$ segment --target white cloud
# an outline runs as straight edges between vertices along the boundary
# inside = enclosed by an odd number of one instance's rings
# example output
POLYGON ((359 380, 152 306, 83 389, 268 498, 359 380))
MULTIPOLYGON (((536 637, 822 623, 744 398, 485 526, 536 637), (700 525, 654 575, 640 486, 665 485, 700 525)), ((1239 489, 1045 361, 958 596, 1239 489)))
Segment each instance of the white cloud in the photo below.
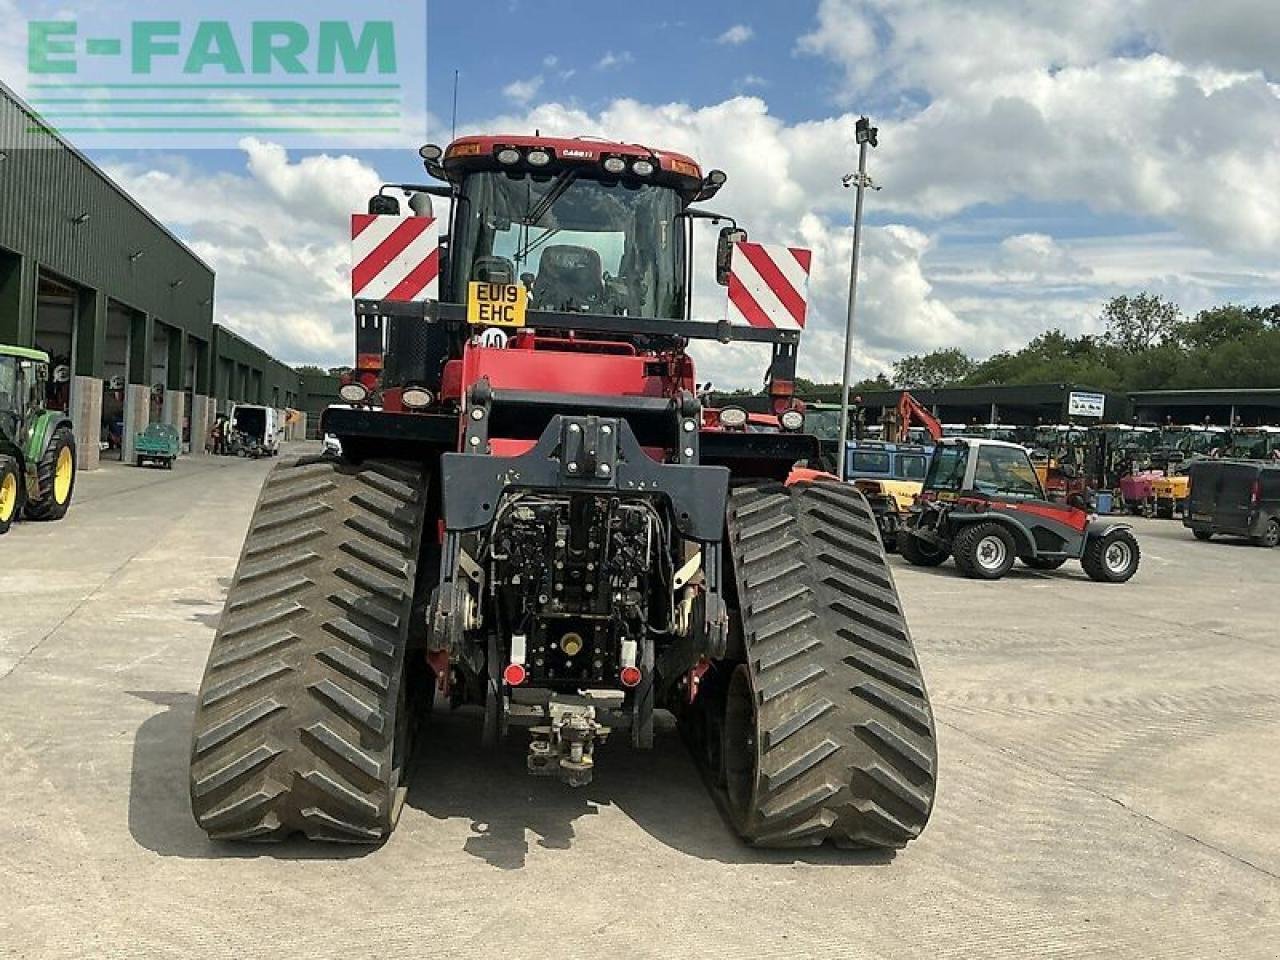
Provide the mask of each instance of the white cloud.
POLYGON ((512 82, 503 87, 502 93, 511 100, 521 105, 527 104, 535 98, 543 83, 543 78, 540 74, 529 78, 512 82))
POLYGON ((249 139, 240 144, 245 153, 244 173, 207 174, 169 157, 150 164, 108 164, 107 173, 178 234, 217 271, 215 319, 288 362, 333 365, 349 361, 353 348, 349 271, 349 215, 362 209, 384 179, 369 166, 349 156, 315 156, 292 162, 282 147, 249 139))
POLYGON ((633 55, 628 51, 624 51, 618 52, 608 51, 596 63, 596 69, 601 70, 606 70, 630 64, 634 61, 633 55))
POLYGON ((759 88, 768 86, 768 81, 762 77, 756 74, 749 73, 745 75, 738 80, 738 85, 743 88, 759 88))
POLYGON ((543 66, 549 69, 555 68, 559 62, 558 56, 552 54, 544 57, 542 62, 543 66))
POLYGON ((1083 265, 1051 236, 1041 233, 1025 233, 1008 236, 1001 242, 1002 264, 1011 274, 1025 276, 1038 283, 1076 279, 1088 276, 1092 271, 1083 265))
POLYGON ((717 44, 732 46, 738 46, 744 44, 754 36, 754 29, 748 25, 740 24, 734 24, 719 35, 716 39, 717 44))

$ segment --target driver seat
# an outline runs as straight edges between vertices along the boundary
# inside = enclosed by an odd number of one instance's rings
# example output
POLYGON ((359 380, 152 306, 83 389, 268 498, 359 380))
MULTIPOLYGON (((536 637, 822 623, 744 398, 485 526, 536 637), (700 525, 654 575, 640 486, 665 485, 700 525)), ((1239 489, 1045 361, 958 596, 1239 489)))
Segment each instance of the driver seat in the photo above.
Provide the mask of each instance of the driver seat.
POLYGON ((585 305, 602 303, 605 297, 602 261, 598 251, 582 246, 562 244, 545 247, 541 255, 538 272, 532 287, 533 300, 540 308, 553 310, 572 309, 585 305))

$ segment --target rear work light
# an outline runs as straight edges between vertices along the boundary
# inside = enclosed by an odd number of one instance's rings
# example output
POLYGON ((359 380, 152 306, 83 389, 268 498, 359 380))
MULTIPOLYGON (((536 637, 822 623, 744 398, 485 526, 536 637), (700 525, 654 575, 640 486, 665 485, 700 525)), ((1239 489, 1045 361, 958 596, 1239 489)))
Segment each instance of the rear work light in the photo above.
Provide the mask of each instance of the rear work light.
POLYGON ((624 172, 626 168, 625 161, 619 157, 608 157, 603 162, 603 167, 608 173, 615 174, 620 174, 624 172))
POLYGON ((748 421, 748 415, 745 409, 735 407, 726 407, 719 412, 719 422, 724 427, 732 429, 739 429, 745 426, 748 421))
POLYGON ((788 431, 799 431, 804 426, 804 417, 800 410, 790 409, 782 413, 779 417, 779 421, 782 428, 788 431))
POLYGON ((498 162, 504 165, 510 166, 519 162, 520 158, 520 154, 518 150, 511 148, 505 148, 497 152, 497 158, 498 162))
POLYGON ((406 388, 402 391, 401 402, 406 408, 415 409, 422 409, 428 407, 432 403, 433 395, 427 388, 411 386, 406 388))
POLYGON ((355 404, 363 403, 368 399, 369 393, 368 389, 361 383, 357 382, 351 382, 341 386, 339 390, 339 395, 342 400, 348 403, 355 404))

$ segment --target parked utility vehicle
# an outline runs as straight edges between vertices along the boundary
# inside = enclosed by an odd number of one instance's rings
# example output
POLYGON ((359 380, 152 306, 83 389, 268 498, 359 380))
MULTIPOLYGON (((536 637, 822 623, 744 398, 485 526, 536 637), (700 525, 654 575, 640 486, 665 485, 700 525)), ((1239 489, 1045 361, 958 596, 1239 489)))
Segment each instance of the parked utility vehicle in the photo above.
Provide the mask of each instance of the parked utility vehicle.
POLYGON ((1054 570, 1072 558, 1080 560, 1086 573, 1094 580, 1114 583, 1128 581, 1138 569, 1141 551, 1127 523, 1100 520, 1074 502, 1050 502, 1025 448, 1008 442, 967 438, 945 438, 935 449, 917 510, 899 536, 899 550, 906 560, 918 566, 936 566, 953 556, 958 569, 968 577, 991 580, 1002 578, 1018 559, 1035 570, 1054 570))
POLYGON ((135 464, 140 467, 149 464, 167 469, 171 469, 180 452, 180 434, 175 426, 165 423, 151 423, 136 435, 134 447, 135 453, 135 464))

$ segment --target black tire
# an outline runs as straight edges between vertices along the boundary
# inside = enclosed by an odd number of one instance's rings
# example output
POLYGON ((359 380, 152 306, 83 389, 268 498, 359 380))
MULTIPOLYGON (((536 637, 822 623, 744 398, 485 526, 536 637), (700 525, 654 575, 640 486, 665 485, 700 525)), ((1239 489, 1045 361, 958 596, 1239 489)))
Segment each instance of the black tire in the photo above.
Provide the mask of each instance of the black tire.
POLYGON ((1269 549, 1280 546, 1280 518, 1273 517, 1269 519, 1262 535, 1253 539, 1254 544, 1269 549))
POLYGON ((51 521, 63 519, 68 511, 73 497, 77 471, 74 436, 71 427, 64 425, 56 428, 42 456, 36 466, 40 495, 38 499, 32 499, 29 490, 23 514, 27 519, 39 521, 51 521), (63 451, 69 451, 71 478, 64 495, 60 499, 54 482, 59 458, 63 456, 63 451))
POLYGON ((988 580, 998 580, 1007 574, 1012 568, 1017 555, 1014 537, 1003 524, 995 522, 976 522, 967 526, 955 537, 952 551, 957 568, 967 577, 988 580))
POLYGON ((1137 540, 1129 530, 1122 529, 1089 539, 1081 560, 1082 565, 1087 575, 1096 582, 1117 583, 1127 582, 1137 571, 1140 561, 1140 550, 1137 540))
POLYGON ((938 566, 945 562, 949 555, 947 550, 915 536, 908 528, 899 532, 897 539, 897 545, 898 553, 912 565, 926 567, 933 567, 938 566))
POLYGON ((1068 557, 1024 557, 1020 560, 1024 565, 1031 569, 1042 571, 1050 571, 1057 570, 1066 563, 1068 557))
POLYGON ((882 541, 884 549, 886 553, 894 553, 898 551, 898 533, 882 535, 882 541))
POLYGON ((1172 504, 1167 505, 1158 503, 1155 508, 1155 516, 1160 519, 1173 519, 1174 515, 1174 508, 1172 504))
POLYGON ((859 491, 845 485, 821 482, 784 487, 773 482, 741 487, 732 493, 727 525, 745 663, 730 665, 721 726, 726 808, 734 827, 749 844, 774 847, 812 846, 829 840, 844 846, 897 848, 919 835, 928 820, 935 792, 936 758, 933 719, 920 669, 870 510, 859 491))
POLYGON ((313 456, 276 464, 264 484, 216 635, 197 702, 190 769, 190 799, 197 822, 215 839, 280 840, 298 831, 314 839, 374 844, 385 839, 396 824, 407 780, 411 725, 406 656, 418 556, 427 500, 420 471, 388 462, 369 462, 358 468, 313 456))
POLYGON ((1209 542, 1213 536, 1213 531, 1211 530, 1200 528, 1193 528, 1193 534, 1197 540, 1209 542))
POLYGON ((22 509, 22 497, 23 489, 22 476, 17 461, 7 456, 0 456, 0 536, 8 532, 13 521, 19 517, 22 509))

